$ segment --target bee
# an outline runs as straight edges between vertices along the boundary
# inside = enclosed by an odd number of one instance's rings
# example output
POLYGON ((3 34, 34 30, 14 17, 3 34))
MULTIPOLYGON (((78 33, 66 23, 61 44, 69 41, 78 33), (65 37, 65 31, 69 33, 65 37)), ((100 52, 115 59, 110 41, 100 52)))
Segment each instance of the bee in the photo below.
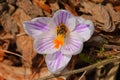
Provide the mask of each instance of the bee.
POLYGON ((59 35, 60 34, 65 36, 67 32, 67 29, 65 25, 61 24, 62 25, 58 26, 57 31, 57 35, 59 35))

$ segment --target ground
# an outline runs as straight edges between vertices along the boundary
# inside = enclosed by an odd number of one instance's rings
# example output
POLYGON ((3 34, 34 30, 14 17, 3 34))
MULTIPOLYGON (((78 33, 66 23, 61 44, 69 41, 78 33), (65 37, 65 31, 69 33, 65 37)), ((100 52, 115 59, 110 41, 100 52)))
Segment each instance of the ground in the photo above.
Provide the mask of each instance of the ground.
POLYGON ((66 78, 66 80, 120 80, 119 74, 120 70, 119 68, 120 56, 120 1, 118 0, 0 0, 0 80, 42 80, 46 78, 48 80, 47 77, 51 80, 65 80, 62 78, 66 78), (76 16, 82 17, 86 19, 92 20, 95 26, 95 30, 93 36, 88 41, 84 43, 84 47, 82 52, 79 54, 75 56, 73 56, 70 62, 66 68, 68 69, 64 74, 68 71, 67 76, 63 75, 59 77, 57 77, 49 72, 46 66, 46 64, 44 60, 44 55, 37 54, 33 47, 33 43, 34 39, 26 34, 23 28, 23 21, 30 20, 36 17, 52 17, 55 12, 56 11, 60 9, 64 9, 69 11, 76 16), (98 63, 102 63, 104 64, 99 64, 99 66, 95 66, 93 65, 98 63), (78 70, 78 73, 77 71, 73 72, 69 72, 69 70, 78 70), (103 62, 107 60, 107 61, 108 62, 104 63, 103 62), (89 67, 90 65, 90 69, 86 68, 87 67, 89 67), (55 78, 49 78, 51 76, 55 78), (82 69, 82 71, 80 70, 78 69, 82 69))

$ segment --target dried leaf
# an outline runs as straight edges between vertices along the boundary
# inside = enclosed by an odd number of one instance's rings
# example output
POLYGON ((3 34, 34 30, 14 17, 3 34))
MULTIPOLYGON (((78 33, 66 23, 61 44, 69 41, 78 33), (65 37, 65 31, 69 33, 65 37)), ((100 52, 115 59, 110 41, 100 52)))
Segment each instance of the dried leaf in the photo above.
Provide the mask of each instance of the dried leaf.
POLYGON ((12 16, 14 20, 15 22, 16 20, 16 22, 19 27, 19 33, 24 33, 23 24, 22 25, 23 21, 31 20, 31 17, 25 13, 22 9, 18 8, 14 14, 12 16))
POLYGON ((9 33, 2 35, 0 37, 1 40, 3 40, 13 39, 13 36, 9 33))
POLYGON ((18 0, 20 1, 16 1, 18 2, 16 3, 19 8, 23 8, 21 9, 24 10, 25 13, 29 16, 33 18, 39 16, 43 15, 42 10, 36 6, 32 4, 30 0, 18 0))
POLYGON ((69 3, 72 8, 73 6, 73 8, 77 6, 81 1, 82 3, 82 0, 68 0, 69 3))
POLYGON ((101 3, 105 0, 89 0, 96 3, 101 3))
POLYGON ((22 53, 23 57, 26 59, 29 64, 30 62, 30 65, 29 65, 25 62, 23 61, 26 66, 30 67, 32 63, 32 59, 36 54, 36 53, 33 49, 33 42, 32 38, 25 35, 23 36, 17 37, 16 40, 17 48, 18 46, 18 51, 22 53))
POLYGON ((0 45, 0 61, 2 61, 5 55, 6 54, 2 51, 2 47, 0 45))
POLYGON ((97 29, 98 28, 104 31, 109 32, 113 32, 115 29, 115 24, 111 21, 111 17, 108 12, 106 8, 102 5, 98 5, 94 3, 92 3, 88 1, 86 2, 81 3, 82 6, 84 6, 84 8, 80 8, 80 12, 81 11, 85 13, 90 13, 94 19, 95 23, 97 25, 97 29))
POLYGON ((107 3, 109 4, 106 4, 105 8, 106 8, 110 15, 113 22, 114 23, 116 24, 117 23, 120 21, 120 12, 115 11, 112 5, 113 4, 107 3))
POLYGON ((0 75, 0 80, 4 80, 5 79, 1 76, 0 75))
POLYGON ((115 10, 120 12, 120 6, 115 6, 114 8, 115 10))
POLYGON ((8 59, 4 59, 2 62, 2 63, 10 66, 14 65, 14 61, 13 63, 12 61, 8 59))
MULTIPOLYGON (((66 80, 68 76, 69 75, 65 75, 57 77, 53 74, 50 73, 47 68, 42 68, 40 71, 40 75, 38 79, 39 80, 66 80), (49 78, 50 76, 54 78, 49 78)), ((67 71, 69 70, 64 70, 67 71)), ((37 75, 36 74, 36 76, 37 76, 37 75)))
POLYGON ((59 6, 57 1, 53 3, 50 3, 50 5, 52 12, 54 12, 59 9, 59 6))
POLYGON ((71 12, 75 15, 77 16, 78 15, 76 11, 69 6, 69 5, 65 3, 60 1, 65 7, 65 9, 71 12))
POLYGON ((0 22, 2 26, 5 26, 3 27, 6 32, 10 32, 12 26, 14 26, 14 24, 12 20, 12 16, 11 18, 10 14, 6 13, 5 15, 4 13, 0 19, 0 22))
POLYGON ((31 73, 30 69, 25 68, 27 69, 17 67, 13 67, 8 65, 6 65, 2 63, 0 63, 0 77, 1 75, 4 79, 9 80, 28 80, 28 75, 32 74, 31 73))
POLYGON ((62 78, 57 78, 57 80, 65 80, 62 78))
POLYGON ((15 11, 15 7, 13 5, 9 4, 8 3, 9 11, 8 13, 11 14, 15 11))
POLYGON ((7 3, 15 5, 17 0, 6 0, 7 3))
MULTIPOLYGON (((36 53, 33 49, 33 39, 30 37, 26 35, 23 35, 16 37, 16 41, 17 47, 19 52, 21 52, 24 58, 31 64, 32 64, 32 59, 36 54, 36 53)), ((24 33, 23 24, 22 25, 23 21, 32 19, 27 15, 26 14, 22 9, 18 9, 13 15, 14 20, 15 20, 19 27, 20 32, 18 33, 24 33)), ((24 62, 25 65, 30 67, 30 65, 29 65, 25 63, 24 62)))
MULTIPOLYGON (((0 18, 4 12, 8 9, 8 7, 7 3, 1 3, 0 4, 0 18)), ((1 0, 0 1, 1 2, 1 0)))
POLYGON ((33 0, 33 3, 40 8, 48 12, 49 14, 50 12, 51 11, 49 6, 46 4, 45 5, 45 0, 33 0))
MULTIPOLYGON (((2 63, 0 63, 0 77, 1 75, 4 79, 9 80, 31 80, 31 76, 32 74, 31 69, 22 67, 14 67, 7 65, 6 65, 2 63)), ((55 76, 51 74, 46 67, 42 67, 40 70, 40 73, 36 73, 38 74, 34 76, 32 80, 34 80, 45 77, 49 75, 55 76)), ((53 79, 48 79, 51 80, 57 80, 57 78, 51 78, 53 79)))

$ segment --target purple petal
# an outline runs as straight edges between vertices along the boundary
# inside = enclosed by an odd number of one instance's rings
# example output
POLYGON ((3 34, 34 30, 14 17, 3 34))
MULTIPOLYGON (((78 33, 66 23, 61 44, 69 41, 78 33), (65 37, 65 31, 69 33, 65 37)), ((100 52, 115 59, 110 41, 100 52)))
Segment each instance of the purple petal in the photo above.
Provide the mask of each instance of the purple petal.
POLYGON ((27 34, 33 37, 34 38, 38 37, 38 35, 42 34, 44 32, 49 30, 48 24, 51 19, 49 18, 43 17, 39 17, 41 18, 36 18, 30 21, 25 21, 23 24, 25 30, 27 34))
POLYGON ((65 39, 65 44, 64 45, 61 49, 62 53, 68 55, 75 55, 81 52, 83 48, 83 42, 78 36, 80 35, 76 34, 75 34, 71 32, 69 36, 70 37, 67 37, 66 41, 65 39))
POLYGON ((36 51, 40 54, 51 54, 57 51, 57 50, 58 49, 54 48, 55 44, 53 42, 56 36, 55 31, 53 30, 51 31, 49 31, 41 35, 39 36, 41 37, 36 38, 35 42, 34 43, 34 47, 36 51), (49 35, 48 36, 48 34, 49 34, 49 35))
POLYGON ((86 29, 84 28, 89 28, 91 26, 84 24, 79 24, 75 27, 74 31, 81 32, 82 32, 82 30, 86 29))
POLYGON ((65 55, 60 52, 62 51, 58 51, 53 54, 47 54, 45 61, 46 61, 47 65, 48 68, 51 73, 58 74, 59 73, 66 67, 72 56, 73 55, 65 55))
POLYGON ((92 35, 94 31, 94 26, 92 22, 93 21, 87 20, 86 20, 80 17, 76 17, 76 26, 74 30, 73 31, 74 34, 79 34, 79 36, 78 37, 84 40, 83 41, 83 42, 87 41, 92 35))
POLYGON ((57 26, 62 23, 62 24, 66 24, 68 19, 73 17, 73 15, 69 12, 65 10, 59 10, 54 14, 53 19, 56 25, 57 26))

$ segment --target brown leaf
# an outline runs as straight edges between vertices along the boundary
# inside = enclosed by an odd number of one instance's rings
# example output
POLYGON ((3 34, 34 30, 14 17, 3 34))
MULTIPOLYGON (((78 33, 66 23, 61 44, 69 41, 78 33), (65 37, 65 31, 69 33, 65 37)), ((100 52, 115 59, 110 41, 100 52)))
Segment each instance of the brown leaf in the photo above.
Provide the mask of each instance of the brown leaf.
POLYGON ((78 16, 77 12, 67 4, 61 1, 61 2, 65 7, 65 9, 71 12, 76 16, 78 16))
POLYGON ((8 6, 7 3, 0 3, 0 17, 1 17, 3 13, 7 8, 8 10, 8 6))
POLYGON ((2 61, 5 55, 6 54, 2 51, 2 47, 0 45, 0 61, 2 61))
POLYGON ((7 3, 15 5, 16 4, 16 0, 6 0, 7 3))
POLYGON ((107 3, 105 7, 109 13, 113 22, 118 23, 120 20, 120 12, 114 10, 114 8, 112 4, 108 3, 107 3))
POLYGON ((0 77, 1 75, 4 79, 9 80, 28 80, 27 77, 28 79, 28 75, 32 74, 31 73, 30 69, 25 68, 27 69, 17 67, 13 67, 8 65, 6 65, 2 63, 0 63, 0 77))
POLYGON ((92 3, 88 1, 86 2, 81 3, 81 5, 85 8, 80 7, 80 11, 84 12, 85 13, 90 13, 94 19, 94 21, 97 26, 96 27, 104 31, 109 32, 113 32, 115 29, 115 25, 111 20, 111 15, 110 17, 109 13, 105 7, 106 6, 100 5, 98 5, 94 3, 92 3))
POLYGON ((18 49, 18 51, 20 51, 25 59, 26 59, 29 64, 30 62, 30 65, 29 65, 25 62, 23 60, 23 62, 26 66, 30 67, 32 63, 32 59, 36 54, 36 53, 33 48, 33 41, 31 37, 24 35, 16 38, 16 42, 18 49))
MULTIPOLYGON (((26 35, 23 35, 16 37, 16 41, 17 47, 19 52, 21 52, 24 58, 31 64, 32 64, 32 59, 36 54, 36 53, 33 49, 33 39, 30 37, 26 35)), ((26 14, 22 9, 17 9, 15 13, 13 15, 14 20, 15 20, 19 27, 19 31, 21 31, 18 33, 22 34, 20 33, 24 33, 23 24, 22 25, 23 21, 28 20, 32 19, 27 15, 26 14)), ((30 65, 29 65, 24 62, 25 65, 30 67, 30 65)))
POLYGON ((19 33, 24 33, 23 24, 22 25, 23 21, 31 20, 31 17, 25 13, 22 9, 18 8, 14 14, 12 16, 14 20, 15 22, 16 20, 16 22, 19 27, 19 33))
POLYGON ((2 35, 0 37, 1 40, 6 40, 13 39, 13 36, 9 33, 2 35))
POLYGON ((18 0, 20 1, 16 1, 18 2, 16 3, 19 8, 23 8, 21 9, 28 15, 33 18, 39 16, 43 15, 42 10, 36 6, 32 4, 33 3, 29 0, 18 0))
POLYGON ((33 0, 33 3, 40 8, 50 13, 50 11, 51 11, 49 6, 46 4, 45 5, 45 0, 33 0))
POLYGON ((1 76, 0 75, 0 80, 4 80, 5 79, 1 76))
POLYGON ((3 27, 6 32, 10 32, 12 26, 14 26, 11 15, 7 13, 5 15, 4 13, 0 19, 0 22, 2 26, 5 26, 3 27))
POLYGON ((120 12, 120 6, 115 6, 114 8, 115 10, 120 12))
POLYGON ((62 78, 57 78, 57 80, 65 80, 62 78))
POLYGON ((9 4, 8 3, 9 11, 8 13, 11 14, 15 11, 15 7, 13 5, 9 4))
POLYGON ((57 1, 53 3, 50 3, 50 7, 52 11, 53 12, 54 12, 59 9, 59 6, 57 1))
MULTIPOLYGON (((31 80, 31 77, 32 73, 31 69, 22 67, 14 67, 7 65, 6 65, 2 63, 0 63, 0 77, 1 75, 4 79, 9 80, 31 80)), ((34 80, 45 77, 51 74, 46 67, 42 67, 40 70, 40 73, 37 73, 37 76, 36 74, 32 80, 34 80)), ((55 78, 51 78, 53 79, 48 79, 51 80, 58 80, 55 78)), ((54 76, 53 74, 52 76, 54 76)))
POLYGON ((96 3, 101 3, 105 0, 89 0, 96 3))
POLYGON ((75 8, 81 1, 82 3, 82 0, 68 0, 69 3, 71 7, 75 8))

